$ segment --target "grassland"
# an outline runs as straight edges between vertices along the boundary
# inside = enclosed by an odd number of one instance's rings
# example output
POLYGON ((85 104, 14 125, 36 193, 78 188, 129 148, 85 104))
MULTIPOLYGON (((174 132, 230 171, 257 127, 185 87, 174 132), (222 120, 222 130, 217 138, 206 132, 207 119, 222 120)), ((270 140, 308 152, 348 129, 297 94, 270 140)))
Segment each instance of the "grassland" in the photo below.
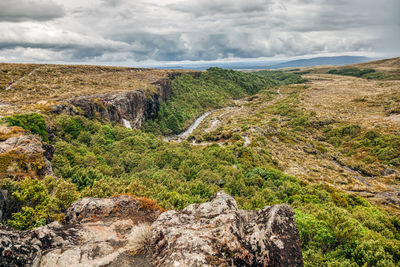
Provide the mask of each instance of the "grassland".
POLYGON ((84 96, 97 94, 130 90, 143 90, 146 92, 155 92, 156 89, 153 83, 160 79, 167 77, 173 71, 114 67, 87 66, 49 65, 18 64, 0 64, 0 93, 1 97, 0 108, 0 115, 9 115, 29 112, 38 110, 43 111, 59 102, 61 102, 76 96, 84 96), (12 84, 10 88, 6 89, 11 81, 12 84))

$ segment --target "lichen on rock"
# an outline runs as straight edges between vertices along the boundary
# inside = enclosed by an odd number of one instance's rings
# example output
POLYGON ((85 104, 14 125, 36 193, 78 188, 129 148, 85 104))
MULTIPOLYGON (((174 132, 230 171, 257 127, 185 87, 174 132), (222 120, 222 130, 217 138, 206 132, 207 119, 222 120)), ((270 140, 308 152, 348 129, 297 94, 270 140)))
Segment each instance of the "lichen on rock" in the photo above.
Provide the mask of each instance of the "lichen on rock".
POLYGON ((287 205, 281 205, 267 206, 259 211, 246 211, 238 209, 235 199, 223 192, 219 192, 208 202, 201 204, 193 204, 180 211, 170 211, 163 213, 153 225, 153 239, 154 245, 153 258, 155 266, 303 266, 299 237, 295 223, 293 209, 287 205))
POLYGON ((56 222, 28 231, 16 231, 0 225, 0 266, 131 266, 136 267, 159 266, 302 266, 302 256, 297 228, 294 222, 294 212, 288 205, 267 206, 259 211, 241 211, 232 197, 223 192, 219 192, 206 203, 190 205, 181 211, 165 211, 148 203, 146 199, 125 195, 121 195, 106 199, 86 198, 76 201, 67 211, 63 224, 56 222))

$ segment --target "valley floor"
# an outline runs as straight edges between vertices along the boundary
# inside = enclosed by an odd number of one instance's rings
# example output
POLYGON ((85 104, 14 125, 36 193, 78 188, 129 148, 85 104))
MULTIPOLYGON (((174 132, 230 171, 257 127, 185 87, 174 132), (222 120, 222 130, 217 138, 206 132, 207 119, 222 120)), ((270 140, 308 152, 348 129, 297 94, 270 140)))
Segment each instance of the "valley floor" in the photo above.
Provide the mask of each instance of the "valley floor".
POLYGON ((231 139, 227 140, 223 136, 225 132, 235 133, 257 150, 260 140, 266 137, 266 146, 269 152, 277 162, 278 168, 288 174, 300 177, 312 183, 326 183, 349 193, 354 192, 374 202, 399 212, 400 208, 400 167, 381 163, 377 158, 372 162, 365 160, 368 151, 350 153, 341 147, 334 147, 324 136, 323 127, 339 127, 343 125, 359 125, 362 133, 374 130, 382 134, 400 135, 400 114, 387 114, 385 107, 392 99, 400 94, 400 81, 376 81, 344 76, 321 74, 315 74, 306 76, 311 81, 305 85, 292 85, 279 87, 273 96, 264 93, 245 99, 235 101, 235 106, 215 110, 205 118, 193 133, 193 144, 200 145, 209 145, 213 143, 228 144, 231 139), (297 126, 289 123, 307 113, 304 123, 299 122, 297 126), (295 114, 285 114, 278 109, 294 109, 295 114))

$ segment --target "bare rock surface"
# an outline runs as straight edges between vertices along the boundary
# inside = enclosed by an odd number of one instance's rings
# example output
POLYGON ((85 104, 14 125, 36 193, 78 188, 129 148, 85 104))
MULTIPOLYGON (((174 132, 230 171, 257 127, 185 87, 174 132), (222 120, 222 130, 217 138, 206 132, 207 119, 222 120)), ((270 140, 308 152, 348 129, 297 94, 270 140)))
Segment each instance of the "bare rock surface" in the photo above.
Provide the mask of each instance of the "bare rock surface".
POLYGON ((191 205, 181 211, 164 211, 149 200, 123 195, 107 199, 85 198, 77 201, 68 209, 63 223, 54 222, 48 225, 28 231, 16 231, 0 225, 0 266, 40 266, 44 267, 57 266, 106 266, 110 267, 131 266, 137 267, 158 266, 302 266, 302 256, 293 210, 287 205, 268 206, 259 211, 245 211, 238 209, 235 200, 223 192, 219 192, 209 202, 191 205))
POLYGON ((170 211, 163 213, 153 225, 153 240, 154 244, 153 259, 155 266, 303 266, 301 250, 297 228, 295 224, 293 209, 287 205, 281 205, 267 206, 259 211, 246 211, 238 209, 236 202, 232 197, 223 192, 218 192, 209 202, 191 205, 181 211, 170 211))
POLYGON ((61 224, 57 222, 28 231, 17 231, 5 228, 0 228, 0 266, 112 266, 138 266, 143 267, 152 266, 146 250, 140 248, 145 247, 146 236, 150 236, 151 223, 158 217, 162 210, 148 206, 144 201, 125 195, 108 199, 86 198, 77 201, 67 210, 65 221, 61 224))

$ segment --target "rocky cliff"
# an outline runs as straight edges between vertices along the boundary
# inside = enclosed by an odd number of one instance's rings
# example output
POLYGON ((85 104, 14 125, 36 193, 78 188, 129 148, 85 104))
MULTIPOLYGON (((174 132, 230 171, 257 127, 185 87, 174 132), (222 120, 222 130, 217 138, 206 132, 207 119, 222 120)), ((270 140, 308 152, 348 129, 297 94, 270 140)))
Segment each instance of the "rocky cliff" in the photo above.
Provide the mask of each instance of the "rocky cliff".
POLYGON ((59 104, 53 107, 52 111, 58 114, 62 112, 65 112, 69 114, 78 114, 80 109, 85 117, 92 119, 103 119, 122 124, 129 128, 140 128, 145 121, 155 117, 159 108, 161 101, 167 101, 171 94, 171 78, 163 78, 152 83, 158 91, 153 93, 135 89, 126 91, 75 97, 65 101, 69 104, 59 104))
POLYGON ((169 211, 165 212, 150 201, 129 196, 119 196, 108 199, 85 198, 74 203, 68 210, 63 224, 57 222, 29 231, 14 231, 4 227, 0 228, 0 266, 175 266, 303 266, 298 232, 294 220, 293 210, 287 205, 268 206, 259 211, 246 211, 238 209, 235 200, 224 192, 219 192, 206 203, 191 205, 181 211, 169 211))

